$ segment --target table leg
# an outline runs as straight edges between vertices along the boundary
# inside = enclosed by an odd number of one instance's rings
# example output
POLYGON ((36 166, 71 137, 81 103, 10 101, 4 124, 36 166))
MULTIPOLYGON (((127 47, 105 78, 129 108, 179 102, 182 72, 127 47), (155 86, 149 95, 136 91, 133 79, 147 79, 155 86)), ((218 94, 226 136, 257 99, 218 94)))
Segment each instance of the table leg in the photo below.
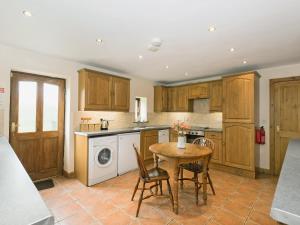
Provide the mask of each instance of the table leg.
POLYGON ((173 162, 173 187, 174 203, 174 213, 178 214, 179 203, 178 202, 178 168, 179 170, 178 166, 178 162, 179 161, 175 160, 173 162))
POLYGON ((206 156, 203 160, 203 172, 202 176, 203 190, 203 199, 205 206, 207 203, 207 171, 208 159, 206 156))

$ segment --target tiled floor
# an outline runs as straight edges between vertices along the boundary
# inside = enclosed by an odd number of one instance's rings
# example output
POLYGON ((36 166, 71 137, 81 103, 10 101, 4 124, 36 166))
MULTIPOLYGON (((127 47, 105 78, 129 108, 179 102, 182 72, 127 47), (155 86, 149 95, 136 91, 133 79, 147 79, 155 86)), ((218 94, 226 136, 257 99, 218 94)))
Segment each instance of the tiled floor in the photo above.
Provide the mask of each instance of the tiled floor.
MULTIPOLYGON (((190 182, 185 182, 184 188, 179 194, 179 203, 180 201, 179 215, 175 215, 171 210, 171 205, 168 198, 160 197, 153 197, 143 201, 141 208, 139 218, 135 217, 139 193, 135 196, 135 201, 131 202, 130 199, 138 174, 137 170, 94 186, 89 188, 83 185, 75 179, 68 179, 61 177, 55 179, 55 188, 45 190, 40 192, 49 207, 55 216, 56 225, 80 225, 113 224, 119 225, 128 224, 162 224, 175 225, 179 224, 208 225, 237 225, 241 224, 252 225, 259 224, 263 225, 278 224, 269 217, 270 208, 276 185, 277 179, 272 177, 261 177, 255 180, 249 179, 214 170, 210 170, 210 174, 213 180, 216 191, 216 196, 212 195, 209 188, 208 205, 203 205, 200 200, 199 206, 195 206, 194 191, 194 185, 190 182)), ((168 168, 166 162, 161 167, 168 168)))

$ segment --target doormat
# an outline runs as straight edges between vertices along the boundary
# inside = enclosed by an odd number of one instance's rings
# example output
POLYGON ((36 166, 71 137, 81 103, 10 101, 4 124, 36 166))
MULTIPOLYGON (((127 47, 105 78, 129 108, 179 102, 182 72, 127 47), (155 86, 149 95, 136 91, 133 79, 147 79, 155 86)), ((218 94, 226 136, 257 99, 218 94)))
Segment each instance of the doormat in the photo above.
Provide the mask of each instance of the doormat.
POLYGON ((52 188, 54 187, 54 184, 52 179, 47 179, 47 180, 35 182, 34 184, 39 191, 42 190, 52 188))

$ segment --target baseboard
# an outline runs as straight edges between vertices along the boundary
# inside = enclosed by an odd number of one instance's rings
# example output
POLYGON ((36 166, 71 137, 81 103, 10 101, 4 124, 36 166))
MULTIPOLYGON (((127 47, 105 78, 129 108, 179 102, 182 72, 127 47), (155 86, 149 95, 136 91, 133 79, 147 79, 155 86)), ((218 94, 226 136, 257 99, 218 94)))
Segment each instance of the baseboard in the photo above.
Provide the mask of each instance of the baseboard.
POLYGON ((241 176, 245 177, 254 178, 255 180, 256 173, 255 175, 255 171, 251 171, 238 168, 236 168, 228 166, 215 163, 210 163, 210 168, 226 172, 241 176))
POLYGON ((261 174, 272 175, 271 171, 269 170, 271 169, 268 169, 256 167, 256 172, 257 174, 261 174))
POLYGON ((68 173, 67 171, 63 170, 63 176, 69 178, 75 178, 75 173, 73 172, 68 173))

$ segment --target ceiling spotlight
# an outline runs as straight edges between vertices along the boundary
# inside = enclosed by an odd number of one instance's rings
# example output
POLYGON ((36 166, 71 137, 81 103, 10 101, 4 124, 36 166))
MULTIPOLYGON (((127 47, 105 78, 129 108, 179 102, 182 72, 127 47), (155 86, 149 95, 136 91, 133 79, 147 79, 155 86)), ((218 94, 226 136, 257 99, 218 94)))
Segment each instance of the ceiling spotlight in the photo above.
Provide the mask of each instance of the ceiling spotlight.
POLYGON ((186 71, 184 75, 187 76, 188 76, 188 73, 186 71))
POLYGON ((170 67, 167 65, 164 67, 167 69, 170 67))
POLYGON ((236 50, 234 48, 230 48, 230 52, 234 52, 236 50))
POLYGON ((33 16, 32 15, 31 12, 30 12, 26 10, 25 10, 22 12, 24 16, 29 17, 33 16))
POLYGON ((214 26, 210 26, 208 30, 209 32, 213 32, 216 31, 216 27, 214 26))
POLYGON ((245 60, 243 60, 243 64, 247 64, 248 62, 245 60))
POLYGON ((140 60, 144 58, 142 57, 144 56, 140 55, 138 57, 140 60))
POLYGON ((98 38, 97 37, 96 42, 99 46, 103 41, 102 39, 98 38))

